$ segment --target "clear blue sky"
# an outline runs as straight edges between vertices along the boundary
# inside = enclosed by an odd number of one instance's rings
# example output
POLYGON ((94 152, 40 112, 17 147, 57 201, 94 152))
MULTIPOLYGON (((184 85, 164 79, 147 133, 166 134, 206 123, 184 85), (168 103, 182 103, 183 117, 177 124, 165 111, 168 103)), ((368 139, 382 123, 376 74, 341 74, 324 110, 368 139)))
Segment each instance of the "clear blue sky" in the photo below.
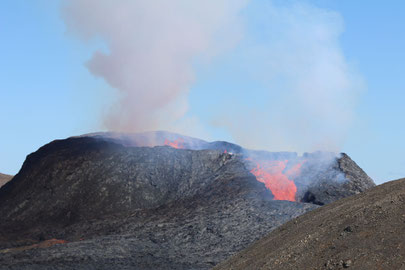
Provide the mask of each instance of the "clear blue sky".
MULTIPOLYGON (((17 173, 27 155, 52 140, 79 134, 100 130, 100 117, 114 98, 114 92, 102 79, 93 77, 83 64, 90 58, 95 48, 103 47, 102 43, 90 40, 86 45, 65 34, 66 28, 60 16, 60 2, 48 0, 34 1, 11 0, 3 1, 0 10, 0 105, 0 172, 12 174, 17 173)), ((309 4, 328 10, 336 11, 343 19, 344 29, 339 41, 344 55, 360 74, 364 81, 365 87, 357 102, 354 121, 346 137, 342 151, 347 152, 378 184, 405 176, 405 127, 404 123, 405 107, 405 2, 397 1, 308 0, 309 4)), ((210 70, 197 69, 196 80, 189 95, 190 113, 198 116, 202 122, 209 122, 210 117, 201 99, 206 98, 207 93, 218 93, 217 102, 226 102, 227 89, 234 87, 262 87, 251 80, 231 80, 227 70, 232 60, 232 53, 222 59, 229 64, 219 64, 210 70)), ((232 138, 226 131, 219 129, 212 134, 215 139, 231 140, 232 138)), ((253 104, 262 100, 251 100, 253 104)))

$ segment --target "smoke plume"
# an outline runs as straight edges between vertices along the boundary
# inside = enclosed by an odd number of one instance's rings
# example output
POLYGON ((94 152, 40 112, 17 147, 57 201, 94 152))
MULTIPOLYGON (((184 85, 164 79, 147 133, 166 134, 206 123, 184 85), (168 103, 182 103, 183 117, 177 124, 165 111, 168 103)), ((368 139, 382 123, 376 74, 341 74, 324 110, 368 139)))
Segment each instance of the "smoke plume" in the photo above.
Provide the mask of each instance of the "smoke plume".
MULTIPOLYGON (((251 80, 253 85, 261 84, 260 91, 254 87, 230 90, 227 95, 232 101, 230 106, 206 104, 207 109, 216 112, 212 124, 228 131, 236 142, 247 147, 274 150, 310 151, 315 150, 340 150, 352 118, 357 94, 362 85, 360 77, 355 73, 343 54, 339 41, 343 28, 343 20, 338 13, 295 1, 278 2, 273 1, 224 0, 189 1, 185 0, 122 0, 118 1, 100 0, 65 0, 63 4, 62 13, 68 32, 84 41, 95 39, 105 42, 107 50, 96 51, 86 65, 91 73, 102 78, 120 93, 120 100, 105 118, 106 128, 115 131, 141 131, 159 129, 173 130, 179 122, 190 123, 184 116, 188 110, 198 126, 198 115, 194 115, 188 104, 188 91, 196 80, 195 64, 200 61, 214 65, 216 56, 233 55, 222 59, 232 58, 234 63, 232 77, 224 78, 225 83, 243 77, 246 81, 251 80), (241 98, 232 100, 233 95, 241 98)), ((219 94, 211 98, 221 98, 219 94)))
POLYGON ((240 95, 245 97, 244 100, 255 99, 255 107, 250 107, 242 103, 236 103, 233 108, 227 108, 228 114, 221 114, 222 117, 213 121, 218 126, 227 127, 235 140, 245 146, 258 149, 285 150, 304 152, 317 150, 340 151, 354 115, 356 99, 363 86, 361 78, 346 59, 342 51, 339 39, 343 31, 343 21, 339 13, 305 4, 298 4, 294 1, 281 5, 276 5, 269 1, 265 3, 252 3, 252 12, 255 16, 238 53, 239 57, 236 61, 246 63, 239 71, 254 82, 260 82, 265 91, 255 91, 255 89, 240 89, 240 95))
POLYGON ((68 33, 75 35, 83 40, 100 39, 105 42, 108 51, 96 51, 86 65, 91 73, 102 78, 111 86, 120 91, 120 103, 116 104, 106 118, 105 123, 108 129, 118 131, 140 131, 167 128, 174 122, 182 117, 188 109, 187 93, 194 80, 193 64, 198 58, 211 57, 236 42, 240 37, 240 30, 237 20, 238 12, 245 5, 244 0, 211 0, 205 1, 167 0, 122 0, 118 1, 102 0, 71 0, 63 2, 62 15, 67 26, 68 33))

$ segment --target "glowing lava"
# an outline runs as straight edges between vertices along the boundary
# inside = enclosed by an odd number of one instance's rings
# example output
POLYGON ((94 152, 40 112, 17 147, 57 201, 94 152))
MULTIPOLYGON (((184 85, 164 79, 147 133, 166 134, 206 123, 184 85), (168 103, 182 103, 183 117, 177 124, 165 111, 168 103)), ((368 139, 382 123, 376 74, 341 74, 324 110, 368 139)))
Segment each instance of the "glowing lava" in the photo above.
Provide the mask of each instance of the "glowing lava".
POLYGON ((300 169, 303 163, 299 163, 295 165, 291 168, 284 172, 287 166, 288 160, 282 161, 264 161, 257 164, 256 168, 252 169, 251 173, 255 175, 257 180, 265 184, 266 187, 271 191, 274 196, 274 200, 282 200, 295 201, 295 197, 297 190, 294 181, 289 179, 289 177, 295 177, 300 173, 300 169))
POLYGON ((165 145, 178 149, 184 149, 184 140, 180 138, 173 141, 170 141, 166 139, 165 138, 164 145, 165 145))

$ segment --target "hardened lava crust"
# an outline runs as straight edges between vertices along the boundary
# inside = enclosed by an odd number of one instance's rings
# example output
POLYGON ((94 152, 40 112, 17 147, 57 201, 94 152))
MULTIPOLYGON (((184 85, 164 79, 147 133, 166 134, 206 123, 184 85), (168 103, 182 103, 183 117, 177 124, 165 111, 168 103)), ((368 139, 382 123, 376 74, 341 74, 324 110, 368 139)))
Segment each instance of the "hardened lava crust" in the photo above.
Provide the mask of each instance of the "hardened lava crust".
MULTIPOLYGON (((292 219, 329 202, 361 192, 374 184, 352 160, 344 155, 325 167, 327 171, 317 170, 306 191, 302 188, 309 175, 297 181, 297 201, 273 200, 274 196, 251 172, 251 166, 241 148, 225 142, 210 143, 209 149, 177 149, 167 146, 144 147, 125 144, 115 139, 98 136, 75 137, 51 142, 28 156, 19 173, 0 189, 0 269, 209 269, 251 244, 279 226, 292 219), (335 177, 332 185, 326 185, 327 178, 335 177), (223 147, 234 147, 232 153, 224 151, 223 147), (341 174, 348 176, 344 179, 340 179, 341 174), (315 189, 317 182, 322 188, 315 189)), ((301 169, 310 172, 311 163, 301 169)), ((292 154, 265 154, 271 157, 292 154)))

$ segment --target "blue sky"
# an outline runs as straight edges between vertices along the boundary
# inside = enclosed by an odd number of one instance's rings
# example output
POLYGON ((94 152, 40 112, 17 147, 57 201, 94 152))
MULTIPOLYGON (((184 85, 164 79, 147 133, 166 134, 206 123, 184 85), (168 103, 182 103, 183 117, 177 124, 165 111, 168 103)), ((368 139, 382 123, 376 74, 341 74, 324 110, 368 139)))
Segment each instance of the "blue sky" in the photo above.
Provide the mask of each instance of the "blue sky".
MULTIPOLYGON (((0 125, 2 129, 0 136, 0 172, 12 174, 17 173, 27 155, 52 140, 102 129, 101 118, 117 98, 115 90, 102 79, 91 74, 84 64, 89 60, 96 49, 105 49, 105 43, 96 39, 83 42, 66 33, 66 26, 60 17, 60 1, 3 1, 0 11, 0 63, 0 125)), ((339 150, 346 152, 378 183, 405 176, 405 127, 402 120, 405 115, 405 47, 404 22, 405 4, 401 1, 390 1, 389 5, 378 1, 316 0, 306 1, 308 5, 339 14, 343 23, 343 29, 338 38, 339 48, 347 61, 362 78, 363 89, 357 96, 350 125, 339 150)), ((200 125, 208 126, 203 138, 238 141, 228 129, 221 127, 221 123, 212 123, 217 113, 215 109, 207 111, 207 105, 216 108, 240 103, 243 108, 265 107, 267 99, 277 100, 284 93, 276 91, 267 91, 266 84, 257 74, 250 75, 246 66, 239 64, 247 59, 242 56, 250 45, 248 40, 239 44, 237 48, 217 57, 207 65, 196 65, 193 83, 188 94, 189 109, 187 115, 198 117, 200 125), (264 95, 247 95, 245 89, 252 89, 264 95)), ((255 37, 255 41, 265 35, 266 29, 256 29, 255 19, 261 16, 253 3, 245 12, 250 34, 255 37)), ((260 67, 259 61, 249 60, 249 65, 260 67)), ((262 44, 271 44, 272 38, 262 44)))

